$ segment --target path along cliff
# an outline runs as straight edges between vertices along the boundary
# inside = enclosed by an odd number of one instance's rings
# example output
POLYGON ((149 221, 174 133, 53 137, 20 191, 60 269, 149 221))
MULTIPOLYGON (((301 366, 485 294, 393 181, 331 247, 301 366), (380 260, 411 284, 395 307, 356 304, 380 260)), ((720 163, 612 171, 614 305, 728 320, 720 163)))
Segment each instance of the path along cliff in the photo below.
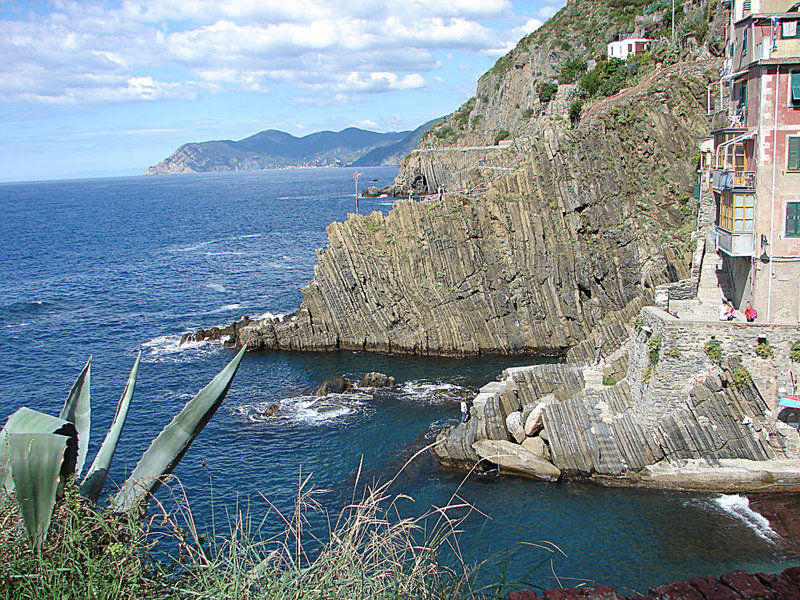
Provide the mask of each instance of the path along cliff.
POLYGON ((706 87, 718 70, 717 60, 679 63, 648 83, 605 103, 575 128, 554 121, 531 138, 525 152, 514 157, 514 169, 496 179, 480 194, 451 193, 423 202, 399 200, 388 214, 350 215, 347 221, 328 226, 328 247, 318 251, 313 280, 304 288, 300 309, 283 319, 244 320, 230 326, 197 332, 195 339, 226 338, 230 344, 261 348, 315 351, 345 349, 430 355, 458 355, 587 352, 579 346, 596 329, 610 341, 620 339, 643 305, 651 303, 655 286, 688 276, 690 239, 696 208, 689 196, 694 174, 697 137, 709 129, 704 104, 706 87))

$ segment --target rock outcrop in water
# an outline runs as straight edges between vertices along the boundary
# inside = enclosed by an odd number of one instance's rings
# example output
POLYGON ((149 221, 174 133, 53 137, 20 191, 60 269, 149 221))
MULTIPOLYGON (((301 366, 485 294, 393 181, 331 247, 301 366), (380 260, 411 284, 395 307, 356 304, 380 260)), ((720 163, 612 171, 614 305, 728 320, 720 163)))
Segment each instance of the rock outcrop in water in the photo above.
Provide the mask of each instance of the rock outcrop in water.
POLYGON ((318 251, 313 280, 304 288, 300 310, 283 320, 265 320, 197 333, 196 339, 229 335, 231 343, 257 348, 297 350, 355 350, 444 355, 542 353, 563 353, 588 336, 589 331, 630 321, 652 298, 655 285, 687 277, 688 233, 694 220, 688 194, 693 181, 696 137, 708 127, 703 103, 707 84, 716 71, 716 62, 681 64, 662 71, 657 79, 603 105, 573 130, 545 130, 531 144, 530 151, 514 170, 479 196, 448 194, 443 201, 412 202, 399 200, 389 214, 351 215, 347 221, 328 226, 328 247, 318 251))
MULTIPOLYGON (((474 401, 470 420, 439 433, 435 452, 444 463, 473 469, 476 463, 496 467, 505 472, 547 480, 559 477, 589 478, 602 483, 710 491, 749 491, 771 489, 800 489, 800 437, 795 429, 781 422, 752 380, 771 386, 771 380, 758 375, 764 359, 747 357, 746 361, 755 375, 744 369, 733 351, 737 344, 769 331, 731 331, 723 346, 732 359, 717 367, 706 354, 707 330, 698 331, 661 310, 649 306, 642 311, 644 328, 633 332, 627 344, 609 358, 609 372, 624 372, 624 379, 613 385, 603 385, 603 372, 590 367, 562 364, 512 368, 504 371, 502 380, 484 386, 474 401)), ((786 356, 775 360, 788 362, 789 344, 780 344, 786 356)), ((798 327, 786 326, 786 336, 798 335, 798 327)))

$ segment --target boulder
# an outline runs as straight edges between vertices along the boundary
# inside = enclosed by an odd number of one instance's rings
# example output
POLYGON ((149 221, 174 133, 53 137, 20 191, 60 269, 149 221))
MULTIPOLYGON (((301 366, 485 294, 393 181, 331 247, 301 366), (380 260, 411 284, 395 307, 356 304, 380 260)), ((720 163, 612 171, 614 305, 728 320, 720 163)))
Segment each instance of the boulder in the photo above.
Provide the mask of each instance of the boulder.
POLYGON ((524 423, 524 431, 527 436, 534 436, 540 432, 543 428, 543 414, 545 406, 556 403, 557 401, 556 397, 552 394, 548 394, 548 395, 541 397, 533 408, 529 413, 524 423))
POLYGON ((362 377, 359 387, 366 388, 373 388, 394 387, 395 383, 395 378, 392 376, 388 376, 379 372, 369 372, 362 377))
POLYGON ((381 189, 374 185, 370 185, 361 191, 361 196, 365 198, 375 198, 379 197, 381 193, 381 189))
POLYGON ((273 404, 261 412, 261 416, 267 417, 271 417, 275 415, 278 411, 280 407, 279 404, 273 404))
POLYGON ((339 376, 334 376, 325 380, 316 391, 314 395, 318 397, 325 396, 329 394, 339 394, 348 392, 352 389, 352 385, 350 381, 343 377, 339 376))
POLYGON ((516 442, 520 443, 525 440, 526 437, 521 418, 522 414, 520 411, 515 411, 508 415, 506 419, 506 427, 509 433, 516 442))
POLYGON ((549 461, 551 460, 551 456, 549 448, 542 438, 538 437, 528 437, 521 443, 522 447, 539 457, 549 461))
POLYGON ((546 481, 554 481, 560 478, 561 472, 555 465, 537 456, 519 445, 512 442, 499 440, 481 440, 472 444, 473 450, 482 458, 498 466, 502 472, 508 472, 546 481))

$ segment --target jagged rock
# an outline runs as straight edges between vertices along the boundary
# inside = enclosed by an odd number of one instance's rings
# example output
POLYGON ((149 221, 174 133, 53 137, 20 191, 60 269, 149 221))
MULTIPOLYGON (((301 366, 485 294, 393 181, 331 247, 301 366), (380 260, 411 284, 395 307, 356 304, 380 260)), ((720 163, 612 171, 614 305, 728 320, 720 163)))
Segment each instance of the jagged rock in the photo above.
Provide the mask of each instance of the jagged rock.
POLYGON ((538 437, 528 437, 521 443, 522 447, 537 456, 547 461, 551 461, 551 457, 549 449, 547 445, 542 438, 537 436, 538 437))
POLYGON ((329 394, 340 394, 348 392, 352 389, 352 383, 344 377, 338 376, 334 376, 325 380, 316 391, 314 395, 318 397, 325 396, 329 394))
POLYGON ((513 442, 493 440, 481 440, 473 444, 473 448, 480 457, 500 467, 501 471, 509 472, 547 481, 556 481, 561 475, 560 470, 551 463, 546 461, 513 442))
POLYGON ((275 415, 281 407, 277 404, 273 404, 271 405, 261 412, 261 416, 267 417, 271 417, 275 415))
MULTIPOLYGON (((688 263, 681 254, 664 248, 683 242, 680 226, 687 219, 675 205, 675 189, 688 189, 695 178, 693 159, 697 137, 709 128, 702 103, 716 63, 679 64, 660 75, 657 86, 642 86, 605 103, 582 120, 578 128, 531 136, 515 167, 490 185, 485 195, 471 196, 449 193, 443 201, 397 201, 389 214, 351 215, 346 222, 329 225, 327 248, 319 251, 313 280, 304 288, 300 309, 284 321, 264 321, 236 330, 234 342, 254 347, 293 350, 359 350, 400 353, 455 355, 544 353, 560 355, 586 338, 589 332, 634 319, 641 307, 651 301, 655 285, 688 277, 688 263), (626 118, 635 114, 635 128, 626 118)), ((443 157, 418 152, 411 161, 427 161, 425 169, 446 170, 443 157)))
POLYGON ((506 419, 506 427, 509 433, 517 443, 522 443, 526 437, 523 425, 521 419, 521 411, 515 411, 508 415, 506 419))
POLYGON ((552 394, 544 396, 537 402, 529 413, 524 423, 524 431, 527 436, 536 436, 543 428, 543 418, 544 410, 547 405, 556 403, 558 399, 552 394))
POLYGON ((381 194, 381 189, 376 186, 369 186, 361 191, 361 196, 367 198, 378 198, 381 194))
POLYGON ((392 376, 388 376, 382 373, 376 372, 371 372, 364 375, 358 387, 367 388, 374 388, 393 387, 395 384, 395 378, 392 376))

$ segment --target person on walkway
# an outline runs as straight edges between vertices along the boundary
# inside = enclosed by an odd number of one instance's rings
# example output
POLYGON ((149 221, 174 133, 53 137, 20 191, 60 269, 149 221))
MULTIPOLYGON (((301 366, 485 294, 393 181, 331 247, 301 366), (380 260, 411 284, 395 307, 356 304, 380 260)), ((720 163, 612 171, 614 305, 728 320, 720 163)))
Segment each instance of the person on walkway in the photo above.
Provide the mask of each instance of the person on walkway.
POLYGON ((719 321, 725 321, 729 320, 730 308, 726 299, 722 297, 722 303, 719 307, 719 321))
POLYGON ((466 392, 462 392, 460 406, 462 415, 461 419, 461 423, 466 423, 468 416, 468 405, 466 396, 466 392))
POLYGON ((757 315, 757 311, 752 306, 749 300, 746 304, 745 315, 747 322, 754 322, 757 315))
POLYGON ((595 331, 594 338, 594 364, 599 365, 602 359, 602 339, 599 333, 595 331))
POLYGON ((737 315, 736 310, 731 299, 728 302, 728 312, 727 321, 731 321, 735 319, 737 315))

